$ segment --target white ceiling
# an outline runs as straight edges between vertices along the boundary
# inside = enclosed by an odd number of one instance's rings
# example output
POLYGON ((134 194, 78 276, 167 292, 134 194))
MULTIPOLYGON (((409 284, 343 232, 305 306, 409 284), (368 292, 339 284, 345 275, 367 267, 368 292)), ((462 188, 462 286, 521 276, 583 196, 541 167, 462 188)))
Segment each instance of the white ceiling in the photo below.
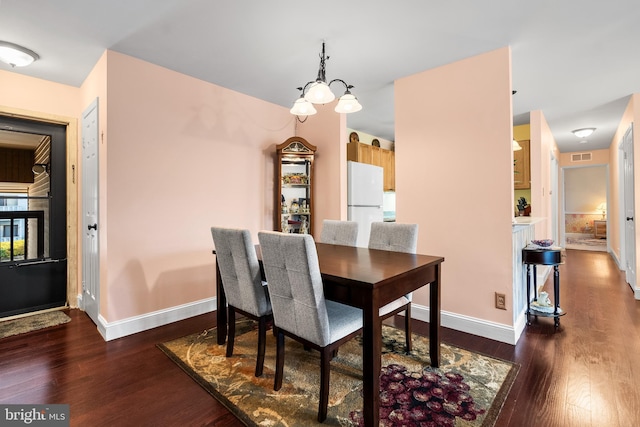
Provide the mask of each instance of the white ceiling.
POLYGON ((323 2, 238 0, 0 0, 0 40, 20 44, 40 54, 40 60, 25 68, 14 68, 0 62, 1 69, 79 87, 107 48, 289 108, 300 93, 295 89, 316 77, 322 40, 327 42, 327 79, 340 78, 350 83, 364 110, 347 116, 348 127, 394 141, 393 80, 508 45, 512 52, 513 106, 514 124, 528 123, 528 112, 541 109, 562 152, 608 148, 631 93, 640 93, 640 24, 640 3, 636 0, 537 0, 457 0, 445 1, 423 0, 327 0, 323 2), (598 128, 583 144, 569 131, 584 127, 598 128))

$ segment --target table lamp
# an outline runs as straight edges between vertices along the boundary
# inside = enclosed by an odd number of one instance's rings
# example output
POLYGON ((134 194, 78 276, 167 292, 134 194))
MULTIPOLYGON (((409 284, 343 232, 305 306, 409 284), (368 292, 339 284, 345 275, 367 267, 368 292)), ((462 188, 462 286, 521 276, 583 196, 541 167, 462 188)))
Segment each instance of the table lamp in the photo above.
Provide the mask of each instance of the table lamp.
POLYGON ((606 202, 603 202, 598 205, 597 210, 601 211, 602 213, 602 218, 604 221, 606 214, 606 208, 607 210, 606 202))

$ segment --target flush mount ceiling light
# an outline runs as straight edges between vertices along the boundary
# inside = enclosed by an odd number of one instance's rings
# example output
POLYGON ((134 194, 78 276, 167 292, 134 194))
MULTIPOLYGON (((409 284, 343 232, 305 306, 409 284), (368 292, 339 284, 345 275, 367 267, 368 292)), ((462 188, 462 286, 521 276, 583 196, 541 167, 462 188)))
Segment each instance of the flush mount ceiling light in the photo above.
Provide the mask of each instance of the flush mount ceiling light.
POLYGON ((29 49, 10 42, 0 41, 0 61, 4 62, 14 67, 20 67, 27 66, 39 59, 39 55, 29 49))
POLYGON ((582 129, 577 129, 572 131, 572 132, 576 137, 581 138, 585 138, 591 135, 596 129, 597 128, 580 128, 582 129))
POLYGON ((334 110, 339 113, 351 113, 359 111, 363 108, 355 96, 350 91, 354 86, 347 84, 343 79, 334 79, 327 83, 326 80, 326 62, 329 58, 325 53, 325 44, 323 41, 322 46, 322 51, 320 54, 320 62, 318 75, 315 81, 308 82, 302 87, 297 87, 301 92, 301 96, 295 101, 290 113, 299 116, 308 116, 318 113, 313 104, 325 104, 334 100, 335 96, 330 87, 333 83, 341 83, 346 88, 344 93, 340 98, 334 110))

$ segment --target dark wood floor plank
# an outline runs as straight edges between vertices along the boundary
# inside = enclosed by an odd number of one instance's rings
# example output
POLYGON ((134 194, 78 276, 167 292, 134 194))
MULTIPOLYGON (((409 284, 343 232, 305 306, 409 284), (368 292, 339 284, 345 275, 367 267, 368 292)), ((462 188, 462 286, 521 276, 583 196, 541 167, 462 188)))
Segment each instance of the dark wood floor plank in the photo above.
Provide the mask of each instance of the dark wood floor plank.
MULTIPOLYGON (((495 427, 559 427, 574 426, 587 427, 640 425, 640 364, 636 362, 640 351, 640 305, 612 258, 607 253, 568 250, 566 262, 560 267, 561 305, 568 315, 562 317, 560 328, 556 330, 550 318, 539 318, 526 328, 515 346, 444 328, 442 332, 442 341, 520 364, 520 370, 495 427)), ((91 321, 82 311, 70 310, 72 321, 68 324, 0 340, 0 403, 67 403, 71 405, 71 426, 176 426, 191 425, 237 427, 243 425, 221 405, 156 348, 156 344, 215 326, 215 312, 105 343, 91 321)), ((428 336, 428 324, 414 320, 414 332, 428 336)), ((552 280, 546 280, 545 290, 552 290, 552 280)), ((402 319, 397 318, 395 323, 402 326, 402 319)))

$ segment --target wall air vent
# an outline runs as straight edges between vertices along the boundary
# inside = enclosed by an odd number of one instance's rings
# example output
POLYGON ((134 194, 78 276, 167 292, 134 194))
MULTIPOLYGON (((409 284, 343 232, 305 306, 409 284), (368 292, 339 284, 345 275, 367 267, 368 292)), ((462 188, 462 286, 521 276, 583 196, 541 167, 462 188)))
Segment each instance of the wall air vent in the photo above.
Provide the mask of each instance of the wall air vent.
POLYGON ((571 160, 572 162, 576 162, 591 161, 592 159, 592 153, 576 153, 571 155, 571 160))

